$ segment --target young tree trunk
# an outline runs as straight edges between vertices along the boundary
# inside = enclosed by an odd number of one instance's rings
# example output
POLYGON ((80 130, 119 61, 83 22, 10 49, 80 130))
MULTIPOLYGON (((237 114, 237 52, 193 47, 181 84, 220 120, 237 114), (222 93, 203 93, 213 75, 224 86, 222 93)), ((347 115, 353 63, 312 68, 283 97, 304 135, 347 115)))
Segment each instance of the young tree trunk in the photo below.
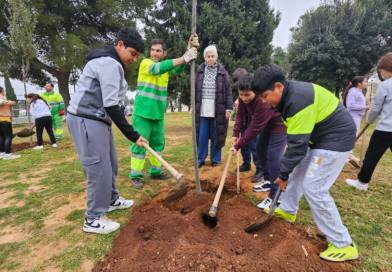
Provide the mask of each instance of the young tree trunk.
POLYGON ((64 101, 65 109, 68 107, 70 99, 69 88, 69 83, 70 71, 60 71, 57 75, 59 91, 64 101))
MULTIPOLYGON (((24 93, 26 99, 27 96, 26 79, 29 68, 29 60, 25 61, 24 57, 22 57, 22 77, 24 89, 24 93)), ((32 126, 31 119, 29 108, 26 100, 25 107, 26 112, 28 119, 28 126, 31 130, 32 126)), ((30 146, 34 145, 33 144, 32 137, 32 134, 29 138, 30 142, 30 146)))

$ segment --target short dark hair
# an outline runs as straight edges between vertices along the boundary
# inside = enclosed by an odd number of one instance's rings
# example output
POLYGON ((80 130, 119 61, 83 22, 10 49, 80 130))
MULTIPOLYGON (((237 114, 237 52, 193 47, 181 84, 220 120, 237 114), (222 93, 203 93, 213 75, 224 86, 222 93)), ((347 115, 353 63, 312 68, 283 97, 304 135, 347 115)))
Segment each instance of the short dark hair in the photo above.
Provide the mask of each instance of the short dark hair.
POLYGON ((166 51, 167 50, 167 46, 166 42, 162 39, 160 38, 156 38, 158 39, 154 39, 151 41, 151 45, 153 45, 160 44, 162 47, 163 51, 166 51))
POLYGON ((116 42, 117 44, 120 40, 124 42, 125 47, 130 47, 136 50, 140 53, 144 53, 144 49, 145 49, 143 40, 140 34, 135 30, 130 29, 125 27, 126 28, 121 28, 117 35, 117 39, 116 42))
POLYGON ((252 85, 254 77, 253 73, 247 73, 245 74, 244 74, 239 78, 237 84, 239 92, 240 91, 253 91, 253 87, 252 85))
POLYGON ((242 68, 237 68, 237 70, 236 68, 232 74, 233 81, 236 82, 244 75, 248 73, 246 69, 242 68))
POLYGON ((266 91, 267 90, 272 90, 276 82, 280 82, 280 83, 284 84, 286 79, 283 71, 280 67, 274 64, 270 64, 259 67, 256 71, 255 71, 252 85, 252 89, 254 90, 256 94, 260 94, 266 91))
POLYGON ((54 85, 52 82, 48 82, 45 84, 50 84, 53 89, 54 85))

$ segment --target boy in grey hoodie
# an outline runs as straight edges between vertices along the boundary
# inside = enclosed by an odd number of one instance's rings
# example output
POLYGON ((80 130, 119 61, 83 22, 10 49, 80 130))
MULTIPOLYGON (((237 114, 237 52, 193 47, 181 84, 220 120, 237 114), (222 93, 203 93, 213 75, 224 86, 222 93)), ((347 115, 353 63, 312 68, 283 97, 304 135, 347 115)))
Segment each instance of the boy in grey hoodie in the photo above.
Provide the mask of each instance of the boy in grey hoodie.
POLYGON ((119 103, 123 99, 128 88, 124 75, 124 65, 134 62, 144 50, 144 44, 139 33, 124 27, 119 32, 115 46, 109 46, 91 51, 87 57, 87 63, 77 83, 75 93, 72 97, 68 108, 67 123, 78 152, 84 172, 87 177, 87 208, 83 227, 83 231, 87 232, 104 234, 112 232, 118 229, 120 224, 111 220, 105 216, 106 212, 132 207, 134 200, 127 200, 119 196, 115 181, 118 170, 118 161, 115 149, 111 125, 113 121, 126 138, 141 146, 147 141, 138 134, 128 122, 120 109, 119 103))

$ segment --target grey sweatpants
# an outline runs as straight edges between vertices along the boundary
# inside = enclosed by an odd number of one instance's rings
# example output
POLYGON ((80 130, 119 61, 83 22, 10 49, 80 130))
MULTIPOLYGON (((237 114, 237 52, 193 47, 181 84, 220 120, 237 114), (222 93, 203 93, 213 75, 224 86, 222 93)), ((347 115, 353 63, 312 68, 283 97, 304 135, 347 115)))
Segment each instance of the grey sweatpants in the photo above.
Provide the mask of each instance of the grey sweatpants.
POLYGON ((305 158, 295 168, 289 178, 286 190, 282 195, 280 208, 286 212, 292 214, 296 214, 299 208, 299 202, 303 194, 310 207, 314 221, 320 231, 326 235, 328 241, 338 248, 344 247, 351 244, 352 240, 347 229, 343 224, 341 218, 334 201, 329 192, 330 187, 333 185, 341 171, 348 157, 350 152, 340 152, 317 149, 309 149, 305 158))
POLYGON ((116 200, 119 196, 115 183, 118 170, 118 161, 113 138, 112 130, 110 126, 102 122, 68 114, 67 117, 67 123, 71 134, 76 146, 83 169, 87 179, 87 208, 85 216, 89 218, 94 218, 102 215, 106 213, 111 203, 116 200))

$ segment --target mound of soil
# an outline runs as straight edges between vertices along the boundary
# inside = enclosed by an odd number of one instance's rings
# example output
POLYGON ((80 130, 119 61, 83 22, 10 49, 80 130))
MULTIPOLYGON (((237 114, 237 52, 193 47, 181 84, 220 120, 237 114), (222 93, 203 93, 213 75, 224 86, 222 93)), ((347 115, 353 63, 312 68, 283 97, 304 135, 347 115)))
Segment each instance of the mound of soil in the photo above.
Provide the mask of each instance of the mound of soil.
MULTIPOLYGON (((26 149, 30 149, 36 146, 38 142, 34 141, 32 143, 32 146, 30 146, 30 142, 25 142, 14 144, 12 144, 11 150, 12 152, 16 152, 21 151, 26 149)), ((44 140, 43 144, 46 145, 50 144, 49 142, 45 141, 44 140)))
POLYGON ((210 229, 204 225, 201 217, 202 213, 207 212, 213 200, 214 194, 192 192, 178 202, 169 207, 155 202, 147 203, 135 208, 133 217, 129 224, 123 228, 119 236, 114 243, 112 251, 105 256, 104 260, 97 264, 93 271, 231 271, 306 271, 323 272, 332 271, 336 272, 347 271, 352 271, 352 265, 348 263, 332 263, 321 260, 318 255, 320 251, 326 247, 326 243, 307 231, 301 226, 290 224, 276 218, 267 227, 253 235, 243 232, 244 228, 262 215, 258 209, 251 204, 242 196, 237 196, 227 191, 222 197, 218 213, 218 224, 216 228, 210 229))

